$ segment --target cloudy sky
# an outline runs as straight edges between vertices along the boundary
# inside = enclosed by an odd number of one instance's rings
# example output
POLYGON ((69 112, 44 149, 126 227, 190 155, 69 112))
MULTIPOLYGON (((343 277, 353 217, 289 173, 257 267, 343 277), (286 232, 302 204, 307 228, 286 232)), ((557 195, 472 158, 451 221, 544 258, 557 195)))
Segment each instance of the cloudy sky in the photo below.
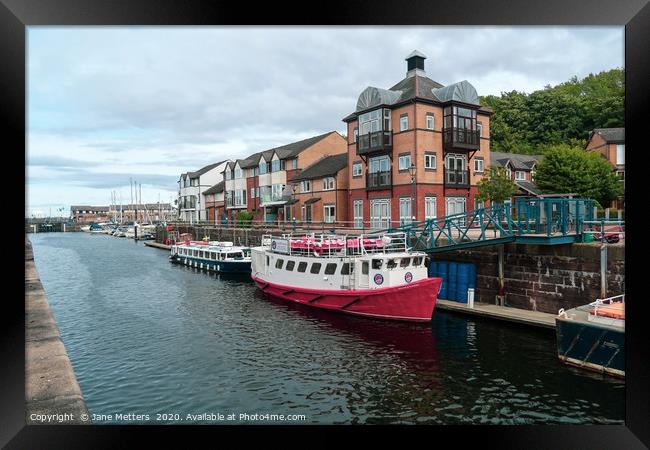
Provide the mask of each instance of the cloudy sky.
POLYGON ((333 130, 346 133, 342 118, 354 110, 358 96, 367 85, 388 88, 402 79, 406 71, 405 57, 415 48, 427 55, 425 69, 429 77, 445 85, 466 79, 475 86, 480 96, 514 90, 529 92, 578 77, 624 65, 624 27, 186 27, 28 27, 27 205, 25 215, 68 215, 70 204, 107 205, 113 190, 130 202, 130 177, 142 184, 143 202, 172 201, 180 174, 226 158, 241 158, 255 152, 333 130))

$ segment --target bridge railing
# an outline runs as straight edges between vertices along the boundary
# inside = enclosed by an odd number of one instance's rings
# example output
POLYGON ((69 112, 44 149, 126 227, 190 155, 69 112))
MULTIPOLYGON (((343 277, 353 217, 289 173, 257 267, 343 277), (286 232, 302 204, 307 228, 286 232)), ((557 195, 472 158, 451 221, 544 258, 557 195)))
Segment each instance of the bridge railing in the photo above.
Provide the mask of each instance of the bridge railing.
POLYGON ((520 198, 514 206, 494 203, 487 207, 475 209, 470 211, 410 223, 391 228, 387 231, 405 231, 412 246, 420 248, 432 248, 444 246, 454 246, 476 242, 510 238, 526 235, 566 236, 571 234, 580 235, 583 231, 583 224, 593 217, 593 203, 591 199, 541 198, 520 198))

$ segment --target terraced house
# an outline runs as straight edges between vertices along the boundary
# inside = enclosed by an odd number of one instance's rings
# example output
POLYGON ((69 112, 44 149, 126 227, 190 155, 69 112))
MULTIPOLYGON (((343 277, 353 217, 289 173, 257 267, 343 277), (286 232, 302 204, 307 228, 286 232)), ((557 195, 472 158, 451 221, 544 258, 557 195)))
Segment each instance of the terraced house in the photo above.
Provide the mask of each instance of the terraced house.
POLYGON ((255 220, 270 222, 284 221, 289 222, 295 215, 292 208, 294 190, 291 180, 299 172, 325 156, 346 153, 346 140, 338 133, 333 131, 285 145, 262 151, 245 158, 227 164, 224 171, 225 187, 225 208, 228 221, 235 222, 238 212, 243 210, 253 212, 255 220))
POLYGON ((489 147, 491 110, 480 105, 479 97, 474 87, 467 80, 445 86, 427 77, 424 68, 425 55, 415 50, 408 56, 406 77, 388 89, 369 86, 359 95, 355 111, 342 120, 347 123, 348 137, 348 163, 349 183, 348 216, 359 229, 363 226, 381 227, 447 215, 473 209, 477 190, 476 185, 490 163, 489 147))
POLYGON ((205 198, 203 192, 217 183, 222 180, 223 172, 224 168, 229 161, 227 160, 208 165, 196 171, 192 172, 183 173, 178 180, 178 198, 177 202, 179 219, 188 222, 206 221, 208 217, 205 198))

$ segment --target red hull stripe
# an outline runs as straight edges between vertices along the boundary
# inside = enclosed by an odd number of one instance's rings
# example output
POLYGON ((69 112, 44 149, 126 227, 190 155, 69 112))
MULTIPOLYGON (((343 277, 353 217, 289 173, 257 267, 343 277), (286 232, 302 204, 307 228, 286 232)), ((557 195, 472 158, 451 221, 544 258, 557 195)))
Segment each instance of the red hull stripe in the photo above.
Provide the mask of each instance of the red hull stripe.
POLYGON ((305 288, 300 288, 268 282, 252 275, 253 280, 263 292, 278 299, 291 301, 333 311, 339 311, 350 314, 394 320, 427 322, 431 320, 442 278, 428 278, 404 285, 384 288, 356 290, 321 290, 305 288))

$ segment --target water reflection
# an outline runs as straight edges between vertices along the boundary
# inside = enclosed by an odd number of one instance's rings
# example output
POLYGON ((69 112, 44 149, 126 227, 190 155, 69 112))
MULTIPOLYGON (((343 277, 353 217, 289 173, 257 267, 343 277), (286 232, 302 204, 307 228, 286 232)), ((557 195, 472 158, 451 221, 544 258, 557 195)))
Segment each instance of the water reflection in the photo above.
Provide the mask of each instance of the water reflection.
POLYGON ((308 423, 622 423, 624 411, 624 382, 565 367, 556 360, 553 333, 469 318, 436 310, 431 324, 411 324, 356 317, 269 298, 260 292, 248 277, 216 274, 170 263, 165 252, 107 236, 90 236, 80 233, 32 236, 37 267, 91 413, 114 413, 118 411, 198 413, 205 412, 257 412, 306 414, 308 423))

